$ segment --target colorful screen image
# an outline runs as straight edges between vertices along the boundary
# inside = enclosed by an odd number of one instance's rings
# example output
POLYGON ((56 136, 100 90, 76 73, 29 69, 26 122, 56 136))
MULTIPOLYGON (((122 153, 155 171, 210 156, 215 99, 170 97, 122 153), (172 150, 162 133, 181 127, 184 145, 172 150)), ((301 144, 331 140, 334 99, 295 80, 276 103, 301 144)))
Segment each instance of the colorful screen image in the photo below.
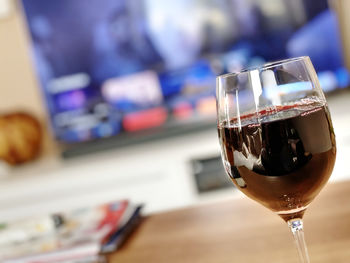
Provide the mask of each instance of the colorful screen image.
POLYGON ((264 0, 180 0, 176 1, 140 0, 22 0, 24 13, 31 38, 34 63, 50 117, 53 131, 58 140, 67 143, 73 143, 148 130, 177 125, 190 125, 192 120, 205 119, 215 119, 215 76, 283 58, 305 55, 310 56, 319 74, 321 84, 326 92, 349 85, 349 75, 343 64, 340 39, 335 14, 327 7, 327 1, 297 0, 264 0))

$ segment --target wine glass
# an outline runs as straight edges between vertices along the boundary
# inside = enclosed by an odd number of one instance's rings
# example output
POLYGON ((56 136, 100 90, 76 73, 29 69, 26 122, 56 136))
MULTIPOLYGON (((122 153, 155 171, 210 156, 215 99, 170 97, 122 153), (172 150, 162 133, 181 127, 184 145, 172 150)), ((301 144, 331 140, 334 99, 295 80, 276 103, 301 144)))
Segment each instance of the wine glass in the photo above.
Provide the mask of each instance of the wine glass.
POLYGON ((336 156, 336 142, 331 119, 326 100, 309 57, 305 56, 269 63, 262 66, 224 75, 217 77, 217 108, 218 130, 223 162, 226 171, 235 185, 246 195, 276 213, 287 222, 295 239, 301 262, 310 262, 304 238, 302 217, 307 207, 327 182, 332 172, 336 156))

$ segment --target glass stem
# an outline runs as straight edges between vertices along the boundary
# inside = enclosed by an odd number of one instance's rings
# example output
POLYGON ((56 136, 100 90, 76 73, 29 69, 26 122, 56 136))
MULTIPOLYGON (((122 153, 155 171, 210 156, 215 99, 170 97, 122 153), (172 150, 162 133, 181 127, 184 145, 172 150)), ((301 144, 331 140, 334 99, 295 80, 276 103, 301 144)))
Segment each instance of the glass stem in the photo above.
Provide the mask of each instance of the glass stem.
POLYGON ((310 263, 310 261, 304 237, 303 223, 302 219, 296 218, 298 219, 293 219, 288 221, 288 225, 290 228, 293 235, 298 252, 300 260, 301 263, 310 263))

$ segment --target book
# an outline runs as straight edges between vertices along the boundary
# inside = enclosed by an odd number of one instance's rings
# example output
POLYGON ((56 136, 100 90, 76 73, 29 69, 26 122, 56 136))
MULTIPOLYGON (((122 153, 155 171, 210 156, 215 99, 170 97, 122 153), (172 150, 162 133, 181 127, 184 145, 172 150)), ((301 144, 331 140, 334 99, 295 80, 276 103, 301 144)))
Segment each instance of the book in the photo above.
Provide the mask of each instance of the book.
MULTIPOLYGON (((122 240, 125 240, 139 217, 142 206, 137 206, 131 205, 128 201, 124 200, 89 208, 79 209, 64 213, 60 213, 49 217, 56 222, 48 225, 48 219, 42 220, 49 226, 45 236, 42 232, 39 235, 32 230, 27 232, 26 238, 17 239, 13 238, 6 244, 2 244, 0 251, 0 261, 6 263, 37 263, 60 262, 85 262, 80 260, 85 258, 86 262, 101 262, 93 260, 100 257, 100 252, 110 251, 119 247, 122 240), (54 230, 52 224, 56 227, 54 230), (119 233, 117 237, 115 233, 119 233)), ((13 223, 0 229, 0 240, 12 233, 18 231, 19 223, 13 223)), ((29 226, 25 222, 21 225, 29 226)))
POLYGON ((96 243, 92 243, 80 244, 69 248, 59 249, 54 251, 50 251, 45 253, 39 253, 26 256, 23 255, 20 257, 4 259, 3 263, 45 263, 54 262, 77 261, 84 258, 89 258, 97 256, 99 254, 100 248, 96 243))
POLYGON ((109 240, 103 244, 101 248, 101 252, 104 253, 109 253, 115 251, 120 247, 121 247, 126 240, 136 228, 139 224, 141 220, 141 214, 140 214, 142 207, 142 205, 140 205, 135 207, 123 225, 121 225, 119 229, 109 237, 109 240))

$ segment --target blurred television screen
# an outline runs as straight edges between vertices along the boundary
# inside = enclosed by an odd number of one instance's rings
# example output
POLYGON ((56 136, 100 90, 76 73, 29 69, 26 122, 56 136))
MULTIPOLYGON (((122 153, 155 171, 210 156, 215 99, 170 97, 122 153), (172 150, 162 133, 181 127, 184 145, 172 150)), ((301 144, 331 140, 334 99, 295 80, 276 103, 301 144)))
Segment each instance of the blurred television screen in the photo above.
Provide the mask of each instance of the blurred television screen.
POLYGON ((53 130, 58 140, 67 143, 73 143, 163 127, 170 123, 174 125, 189 125, 193 119, 215 119, 215 77, 220 74, 231 72, 283 58, 306 55, 310 56, 318 72, 322 87, 326 92, 348 86, 349 74, 343 65, 340 38, 335 14, 328 8, 326 0, 313 1, 309 0, 179 0, 175 1, 141 0, 22 0, 23 8, 31 37, 34 61, 49 113, 53 130))

